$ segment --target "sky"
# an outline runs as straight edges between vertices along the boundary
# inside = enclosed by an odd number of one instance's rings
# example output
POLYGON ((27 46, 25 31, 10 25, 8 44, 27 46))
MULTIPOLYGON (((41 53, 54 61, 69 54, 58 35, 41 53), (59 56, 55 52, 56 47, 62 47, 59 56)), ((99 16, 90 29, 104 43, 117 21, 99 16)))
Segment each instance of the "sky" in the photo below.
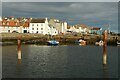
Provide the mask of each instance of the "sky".
POLYGON ((119 2, 119 0, 0 0, 3 2, 119 2))
POLYGON ((47 18, 51 18, 51 17, 60 19, 60 20, 68 22, 68 25, 85 24, 89 26, 96 27, 104 27, 106 25, 110 25, 110 30, 116 32, 118 32, 118 3, 116 2, 2 2, 2 16, 7 16, 24 17, 42 18, 49 17, 47 18))

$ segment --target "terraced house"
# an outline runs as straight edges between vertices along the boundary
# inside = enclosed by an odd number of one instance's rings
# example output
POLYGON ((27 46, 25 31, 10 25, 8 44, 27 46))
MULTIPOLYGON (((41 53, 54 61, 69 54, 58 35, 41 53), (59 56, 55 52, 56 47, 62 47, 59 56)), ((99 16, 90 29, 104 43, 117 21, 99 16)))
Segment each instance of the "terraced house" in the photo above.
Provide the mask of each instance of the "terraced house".
POLYGON ((4 18, 0 17, 0 33, 15 33, 13 32, 20 33, 25 33, 29 32, 29 26, 30 20, 28 19, 20 19, 19 17, 19 19, 12 17, 6 17, 4 18))
POLYGON ((48 19, 46 18, 44 19, 33 19, 31 20, 29 29, 30 33, 38 33, 46 35, 47 34, 53 35, 57 35, 58 34, 58 30, 55 28, 52 27, 54 26, 50 26, 48 22, 48 19))
POLYGON ((104 32, 104 28, 95 28, 88 26, 84 24, 79 24, 71 26, 68 26, 67 22, 60 21, 59 19, 51 18, 50 19, 46 18, 40 19, 42 18, 33 18, 35 19, 29 18, 22 18, 6 17, 0 17, 0 33, 15 33, 13 32, 20 33, 32 33, 36 34, 51 35, 58 35, 62 33, 62 34, 66 34, 68 32, 72 32, 70 33, 74 32, 77 33, 88 34, 92 33, 101 34, 103 29, 104 32))
POLYGON ((91 33, 91 31, 92 27, 82 24, 78 24, 73 26, 68 26, 67 28, 67 32, 74 32, 78 33, 87 34, 91 33))
POLYGON ((31 33, 40 34, 47 35, 45 34, 50 35, 58 35, 59 30, 61 29, 59 29, 60 27, 64 27, 60 25, 59 27, 59 28, 58 28, 52 25, 50 25, 47 18, 43 19, 40 19, 36 18, 38 19, 26 18, 21 18, 7 17, 3 17, 5 18, 0 17, 0 33, 15 33, 13 32, 20 33, 31 33))

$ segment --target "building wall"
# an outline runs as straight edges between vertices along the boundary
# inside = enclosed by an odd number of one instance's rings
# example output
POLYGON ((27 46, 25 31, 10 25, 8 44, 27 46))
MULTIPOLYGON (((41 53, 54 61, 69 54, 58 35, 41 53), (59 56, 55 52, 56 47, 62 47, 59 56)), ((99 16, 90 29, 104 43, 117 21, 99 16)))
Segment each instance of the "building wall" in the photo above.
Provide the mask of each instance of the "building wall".
POLYGON ((63 27, 63 33, 66 33, 67 31, 67 22, 64 22, 63 27))
POLYGON ((91 30, 91 33, 94 34, 94 33, 97 34, 102 34, 102 31, 100 30, 91 30))
POLYGON ((49 27, 48 31, 49 29, 48 33, 49 31, 49 35, 58 35, 58 30, 56 28, 50 27, 52 28, 49 27))
POLYGON ((0 26, 0 33, 12 33, 14 31, 19 32, 20 27, 14 27, 4 26, 0 26))
POLYGON ((29 33, 29 27, 22 27, 22 33, 29 33))
POLYGON ((54 26, 58 31, 58 35, 60 33, 66 33, 67 29, 67 22, 61 22, 58 20, 54 19, 50 19, 49 24, 50 25, 54 26))
POLYGON ((30 23, 30 25, 29 29, 30 33, 39 33, 44 34, 48 32, 45 32, 45 23, 30 23))
POLYGON ((57 29, 56 29, 52 27, 50 28, 47 23, 30 23, 29 32, 32 33, 39 33, 44 35, 48 34, 53 35, 57 35, 58 33, 57 29))

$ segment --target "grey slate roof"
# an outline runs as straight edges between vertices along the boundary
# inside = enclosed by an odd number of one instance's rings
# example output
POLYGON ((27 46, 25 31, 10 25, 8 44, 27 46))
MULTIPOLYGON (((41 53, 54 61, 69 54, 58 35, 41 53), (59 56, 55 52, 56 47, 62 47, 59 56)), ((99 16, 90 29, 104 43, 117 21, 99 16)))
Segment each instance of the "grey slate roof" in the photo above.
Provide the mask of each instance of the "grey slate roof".
POLYGON ((45 19, 33 19, 32 18, 31 23, 45 23, 45 19))

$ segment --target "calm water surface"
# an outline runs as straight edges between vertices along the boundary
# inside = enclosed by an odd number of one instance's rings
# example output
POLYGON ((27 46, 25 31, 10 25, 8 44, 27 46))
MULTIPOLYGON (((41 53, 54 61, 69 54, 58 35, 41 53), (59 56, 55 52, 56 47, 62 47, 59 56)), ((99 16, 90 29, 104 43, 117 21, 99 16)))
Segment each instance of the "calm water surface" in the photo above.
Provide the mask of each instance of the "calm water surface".
POLYGON ((102 65, 102 61, 103 47, 97 46, 80 46, 76 45, 72 46, 47 46, 29 45, 22 45, 21 48, 22 56, 21 63, 18 63, 17 54, 17 46, 15 45, 13 46, 3 46, 2 49, 2 74, 3 78, 117 78, 118 76, 118 48, 120 48, 120 47, 114 46, 108 46, 107 48, 108 64, 104 66, 102 65))

